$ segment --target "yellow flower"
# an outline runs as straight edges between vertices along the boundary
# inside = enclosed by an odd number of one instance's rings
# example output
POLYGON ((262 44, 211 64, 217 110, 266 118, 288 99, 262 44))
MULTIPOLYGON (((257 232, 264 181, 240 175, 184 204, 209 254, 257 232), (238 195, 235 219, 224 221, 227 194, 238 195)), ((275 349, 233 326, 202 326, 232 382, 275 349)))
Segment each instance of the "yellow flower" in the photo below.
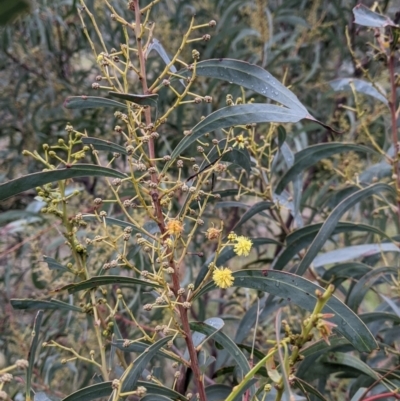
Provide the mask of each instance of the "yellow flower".
POLYGON ((235 241, 237 237, 237 236, 234 232, 230 232, 227 238, 229 241, 235 241))
POLYGON ((175 235, 180 235, 183 231, 184 230, 182 222, 176 219, 172 219, 167 222, 166 227, 169 233, 175 235))
POLYGON ((249 238, 242 236, 240 236, 236 238, 237 242, 234 247, 234 252, 238 255, 248 256, 251 250, 253 244, 251 240, 249 238))
POLYGON ((245 139, 241 133, 240 135, 235 137, 235 144, 234 142, 233 147, 238 146, 238 148, 239 148, 243 149, 245 145, 245 139))
POLYGON ((232 271, 228 268, 220 267, 222 268, 216 268, 213 273, 213 280, 216 285, 220 288, 226 288, 231 287, 234 281, 234 279, 232 275, 232 271))

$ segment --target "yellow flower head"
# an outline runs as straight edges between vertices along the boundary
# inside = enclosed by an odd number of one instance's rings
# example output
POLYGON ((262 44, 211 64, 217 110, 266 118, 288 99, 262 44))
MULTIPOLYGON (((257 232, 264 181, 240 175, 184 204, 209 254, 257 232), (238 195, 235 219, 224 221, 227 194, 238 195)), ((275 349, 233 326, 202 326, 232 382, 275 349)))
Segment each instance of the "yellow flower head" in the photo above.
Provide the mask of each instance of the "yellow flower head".
POLYGON ((182 222, 176 219, 172 219, 167 222, 166 227, 168 231, 168 233, 175 235, 180 235, 183 231, 184 230, 182 222))
POLYGON ((242 256, 248 256, 251 250, 253 244, 251 240, 249 238, 242 236, 238 236, 236 239, 237 243, 234 246, 234 251, 237 255, 242 256))
POLYGON ((235 138, 235 142, 232 147, 239 146, 237 147, 243 149, 245 145, 245 139, 241 133, 240 135, 236 136, 235 138))
POLYGON ((231 287, 234 281, 234 279, 232 275, 232 271, 228 268, 220 267, 222 268, 216 268, 213 273, 213 280, 217 287, 225 289, 231 287))
POLYGON ((235 241, 237 237, 237 236, 234 232, 230 232, 227 238, 229 241, 235 241))

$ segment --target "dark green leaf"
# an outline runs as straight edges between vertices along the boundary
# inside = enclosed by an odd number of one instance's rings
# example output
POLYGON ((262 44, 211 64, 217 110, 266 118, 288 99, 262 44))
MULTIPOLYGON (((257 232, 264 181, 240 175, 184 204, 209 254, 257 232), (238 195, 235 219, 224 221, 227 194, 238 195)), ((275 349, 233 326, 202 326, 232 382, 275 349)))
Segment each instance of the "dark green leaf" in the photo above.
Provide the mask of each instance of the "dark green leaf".
POLYGON ((68 168, 63 168, 55 170, 47 171, 25 175, 25 176, 12 180, 0 185, 0 201, 11 197, 27 190, 50 183, 57 181, 81 177, 94 176, 105 177, 126 178, 126 175, 115 170, 109 168, 88 164, 76 164, 68 168))
POLYGON ((84 290, 96 288, 100 286, 117 284, 121 285, 130 286, 138 285, 146 287, 161 288, 159 284, 152 282, 129 277, 121 276, 108 275, 106 276, 97 276, 79 283, 73 284, 69 284, 60 288, 56 289, 55 292, 59 292, 63 291, 68 290, 69 293, 73 293, 84 290))
POLYGON ((31 400, 31 385, 33 369, 34 368, 35 356, 38 348, 40 331, 41 326, 44 312, 41 310, 37 312, 35 319, 32 334, 32 339, 29 351, 28 358, 28 366, 26 376, 26 400, 31 400))
MULTIPOLYGON (((298 254, 298 252, 305 248, 312 243, 323 224, 321 223, 310 225, 294 231, 286 237, 286 248, 275 261, 273 268, 277 270, 281 270, 288 264, 290 260, 298 254)), ((331 235, 348 232, 368 232, 380 235, 384 238, 389 238, 386 234, 380 230, 372 226, 356 223, 338 222, 331 235)))
POLYGON ((61 264, 53 258, 49 257, 44 255, 43 258, 44 262, 46 262, 50 270, 59 270, 68 272, 69 270, 67 267, 61 264))
MULTIPOLYGON (((127 352, 143 353, 151 344, 148 343, 135 341, 135 342, 128 344, 130 345, 125 345, 127 340, 123 339, 119 339, 112 343, 112 344, 122 351, 127 352)), ((162 350, 161 350, 157 352, 159 353, 158 354, 163 356, 163 357, 171 359, 179 362, 181 358, 177 357, 176 357, 172 354, 167 353, 162 350)))
POLYGON ((206 395, 207 397, 207 401, 224 401, 231 393, 233 389, 233 388, 227 385, 221 384, 215 384, 205 388, 206 395))
POLYGON ((131 228, 133 233, 142 233, 147 235, 150 233, 144 229, 140 227, 140 228, 136 226, 131 223, 121 220, 113 218, 108 217, 104 218, 103 217, 101 218, 95 215, 83 215, 83 217, 82 217, 84 221, 96 222, 102 222, 103 219, 105 219, 106 223, 110 225, 115 225, 123 228, 127 227, 131 228))
POLYGON ((357 310, 363 299, 368 290, 372 289, 375 281, 382 277, 393 275, 396 275, 398 272, 398 268, 385 266, 383 267, 375 268, 365 274, 354 286, 348 296, 347 303, 352 310, 357 311, 357 310))
POLYGON ((103 397, 107 397, 111 394, 112 390, 112 382, 108 381, 109 382, 103 382, 92 385, 81 389, 65 397, 62 401, 90 401, 99 398, 103 397))
POLYGON ((197 140, 201 138, 204 134, 220 129, 240 125, 245 125, 251 123, 276 122, 296 122, 306 117, 306 113, 300 110, 292 110, 274 105, 268 104, 246 104, 244 105, 236 105, 223 108, 212 113, 200 122, 191 130, 191 134, 183 138, 172 152, 170 161, 165 166, 163 170, 165 172, 178 156, 197 140))
POLYGON ((321 361, 325 363, 345 366, 350 367, 359 371, 362 373, 367 375, 371 377, 375 380, 378 380, 382 377, 377 373, 375 371, 359 358, 346 353, 338 352, 330 352, 330 353, 322 357, 321 361))
POLYGON ((157 107, 158 98, 158 94, 139 95, 133 94, 121 93, 109 91, 109 95, 112 97, 121 99, 126 100, 130 102, 132 102, 142 106, 150 106, 157 107))
POLYGON ((169 336, 161 339, 149 347, 148 346, 147 350, 132 362, 121 377, 120 379, 121 385, 121 391, 124 393, 132 390, 136 384, 139 378, 146 366, 156 353, 164 346, 174 337, 169 336))
POLYGON ((81 95, 83 96, 72 96, 67 98, 64 103, 64 107, 68 109, 79 109, 96 108, 105 107, 122 108, 126 109, 127 107, 125 104, 109 99, 101 97, 89 96, 81 95))
POLYGON ((339 220, 348 209, 369 196, 377 194, 383 191, 387 191, 392 193, 395 197, 395 190, 390 186, 383 183, 378 183, 360 190, 354 193, 342 201, 331 213, 322 226, 307 252, 299 265, 296 273, 301 276, 306 271, 320 250, 337 226, 339 220))
POLYGON ((30 309, 61 310, 67 310, 79 312, 82 312, 82 309, 73 305, 71 305, 56 299, 45 300, 23 299, 11 299, 11 304, 14 309, 21 309, 26 310, 30 309))
POLYGON ((390 18, 374 12, 369 9, 369 8, 362 4, 358 4, 353 8, 354 22, 357 24, 370 27, 383 28, 389 26, 394 27, 398 27, 390 18))
POLYGON ((294 93, 288 89, 278 80, 272 76, 269 72, 258 66, 247 62, 231 59, 212 59, 199 62, 196 66, 196 75, 219 79, 244 87, 280 103, 285 106, 291 109, 301 111, 305 118, 308 113, 307 109, 303 106, 294 93))
POLYGON ((349 278, 357 278, 365 274, 371 270, 371 266, 365 265, 367 264, 352 262, 345 263, 339 264, 334 266, 328 270, 323 274, 322 278, 324 282, 328 282, 332 283, 337 288, 341 283, 349 278))
POLYGON ((235 226, 232 231, 234 231, 237 229, 247 221, 257 214, 264 210, 269 209, 274 206, 274 202, 262 201, 253 205, 250 209, 246 211, 238 222, 235 226))
POLYGON ((148 394, 155 395, 159 394, 163 396, 168 397, 174 400, 187 401, 187 398, 175 391, 161 385, 150 382, 138 380, 137 382, 137 386, 142 386, 146 388, 148 394))
POLYGON ((144 401, 172 401, 171 398, 169 398, 165 396, 158 394, 149 394, 147 395, 146 395, 139 400, 144 401))
POLYGON ((191 329, 204 334, 208 336, 212 336, 212 338, 226 349, 229 355, 234 359, 236 364, 240 369, 243 376, 247 374, 250 370, 249 364, 247 359, 239 348, 232 340, 232 339, 221 331, 204 323, 200 322, 191 322, 190 325, 191 329))
POLYGON ((351 151, 365 152, 376 153, 376 151, 363 145, 334 142, 330 143, 324 143, 311 146, 295 154, 295 160, 293 166, 286 172, 277 185, 275 193, 280 194, 288 183, 294 180, 304 170, 312 166, 321 160, 329 157, 335 154, 351 151))
POLYGON ((328 401, 320 392, 306 381, 303 380, 299 378, 295 377, 294 380, 294 386, 300 390, 303 394, 308 395, 308 393, 312 394, 318 398, 323 401, 328 401))
POLYGON ((126 149, 122 146, 109 141, 104 140, 96 138, 88 137, 82 137, 82 140, 83 144, 88 144, 93 145, 94 149, 99 150, 122 154, 126 155, 127 153, 126 149))
POLYGON ((4 25, 8 24, 12 22, 19 16, 30 11, 31 5, 28 0, 2 0, 0 4, 0 25, 4 25))
POLYGON ((301 351, 301 355, 302 355, 307 358, 307 357, 316 353, 322 354, 323 353, 327 352, 327 350, 337 346, 345 345, 349 345, 349 341, 345 338, 342 337, 338 335, 334 335, 330 337, 329 336, 329 340, 330 344, 327 344, 325 340, 321 339, 308 346, 303 348, 301 351))
POLYGON ((360 93, 366 94, 379 100, 388 106, 388 101, 386 97, 373 86, 372 83, 360 79, 352 78, 340 78, 329 82, 334 91, 342 91, 346 90, 347 91, 352 89, 350 84, 354 85, 355 90, 360 93))
MULTIPOLYGON (((233 286, 247 288, 252 288, 261 291, 267 292, 300 306, 305 309, 311 311, 314 309, 317 299, 315 293, 317 289, 324 293, 324 289, 308 280, 296 275, 290 273, 272 270, 244 270, 235 272, 233 274, 235 280, 233 286)), ((324 312, 334 313, 334 317, 329 320, 338 325, 336 330, 350 341, 353 346, 360 351, 371 351, 377 348, 377 344, 374 338, 368 329, 357 315, 342 302, 334 296, 332 296, 324 309, 324 312)), ((203 294, 217 288, 212 280, 204 286, 196 295, 196 299, 203 294)))

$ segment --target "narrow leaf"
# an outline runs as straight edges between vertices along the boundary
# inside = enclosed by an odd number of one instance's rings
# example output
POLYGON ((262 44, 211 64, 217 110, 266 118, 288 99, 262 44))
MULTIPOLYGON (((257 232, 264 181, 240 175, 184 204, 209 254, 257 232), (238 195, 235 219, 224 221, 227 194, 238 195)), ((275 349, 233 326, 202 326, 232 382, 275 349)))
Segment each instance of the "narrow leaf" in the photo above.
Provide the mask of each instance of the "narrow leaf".
POLYGON ((380 14, 373 12, 369 8, 362 4, 358 4, 353 8, 354 22, 357 24, 370 27, 383 28, 388 26, 395 27, 399 27, 389 18, 380 14))
POLYGON ((111 396, 110 395, 112 391, 112 382, 108 381, 106 382, 101 382, 81 389, 65 397, 62 401, 90 401, 99 398, 111 396))
POLYGON ((131 391, 136 384, 138 379, 146 366, 156 353, 172 339, 172 335, 161 339, 152 345, 142 354, 130 364, 120 379, 121 385, 121 391, 124 392, 131 391))
POLYGON ((14 309, 18 309, 27 310, 32 309, 36 310, 40 309, 49 310, 66 310, 78 312, 82 312, 82 309, 76 306, 60 301, 56 299, 45 300, 23 299, 11 299, 11 304, 14 309))
POLYGON ((81 177, 94 176, 105 177, 126 178, 125 174, 124 174, 112 169, 95 165, 87 164, 76 164, 71 167, 25 175, 25 176, 12 180, 0 185, 0 201, 4 200, 27 190, 50 183, 57 181, 81 177))
POLYGON ((106 276, 98 276, 81 282, 76 284, 69 284, 65 286, 55 289, 54 292, 59 292, 67 290, 69 293, 73 293, 84 290, 96 288, 103 285, 112 285, 116 284, 128 286, 138 285, 146 287, 161 288, 161 285, 153 282, 143 280, 130 277, 119 276, 111 275, 106 276))
POLYGON ((346 366, 357 370, 362 373, 367 375, 371 377, 375 380, 380 380, 381 376, 360 359, 360 358, 352 356, 352 355, 340 352, 331 352, 321 358, 322 362, 330 364, 346 366))
POLYGON ((376 151, 363 145, 340 143, 333 142, 331 143, 327 143, 319 144, 308 147, 300 152, 296 153, 294 163, 292 166, 284 175, 280 180, 276 188, 276 193, 280 194, 288 183, 292 181, 306 169, 312 166, 321 160, 329 157, 335 154, 351 151, 367 152, 372 153, 376 153, 376 151))
POLYGON ((303 110, 292 110, 279 106, 268 104, 246 104, 244 105, 236 105, 223 108, 212 113, 200 122, 191 130, 191 134, 183 138, 172 152, 170 161, 165 166, 163 171, 165 172, 178 156, 183 152, 198 139, 199 139, 205 134, 218 129, 241 125, 245 125, 251 123, 276 122, 297 122, 307 115, 303 110))
MULTIPOLYGON (((235 287, 250 288, 266 292, 284 299, 310 311, 314 309, 317 299, 315 292, 317 289, 323 293, 324 289, 308 280, 296 275, 290 273, 272 270, 245 270, 233 272, 235 287)), ((337 325, 337 331, 350 341, 350 342, 357 350, 369 352, 378 347, 375 339, 360 318, 342 302, 333 295, 324 308, 324 312, 331 312, 335 316, 329 320, 337 325)), ((217 288, 212 280, 204 286, 199 292, 195 294, 195 298, 217 288)))
POLYGON ((39 337, 43 316, 43 310, 37 312, 34 323, 32 334, 32 338, 31 345, 29 350, 28 359, 28 366, 26 376, 26 400, 29 401, 31 400, 31 388, 32 376, 35 359, 36 352, 38 348, 39 342, 39 337))
POLYGON ((115 152, 121 154, 127 155, 127 153, 126 149, 122 146, 109 141, 91 137, 82 137, 82 140, 83 144, 88 144, 93 145, 94 149, 99 150, 111 152, 115 152))
POLYGON ((158 94, 139 95, 135 94, 131 94, 114 92, 110 91, 109 94, 112 97, 121 99, 129 101, 142 106, 150 106, 157 107, 158 94))
POLYGON ((376 98, 382 102, 386 105, 388 105, 388 101, 386 97, 373 86, 372 83, 360 79, 352 78, 340 78, 329 82, 334 91, 342 91, 347 90, 345 91, 351 90, 351 84, 354 85, 355 90, 360 93, 376 98))
POLYGON ((89 96, 81 95, 83 96, 72 96, 67 98, 64 102, 64 106, 68 109, 86 109, 91 108, 110 107, 114 107, 127 109, 126 105, 117 101, 101 97, 89 96))
POLYGON ((243 214, 241 218, 232 230, 233 231, 240 227, 242 225, 247 221, 257 214, 264 210, 269 209, 274 206, 274 203, 266 201, 262 201, 255 204, 248 210, 243 214))
POLYGON ((44 262, 46 262, 50 270, 59 270, 67 272, 69 271, 67 267, 61 264, 56 260, 55 259, 44 255, 43 258, 44 262))
POLYGON ((247 359, 238 346, 233 342, 231 338, 222 332, 212 327, 205 323, 195 322, 197 323, 192 322, 190 325, 191 329, 200 332, 209 337, 212 336, 214 340, 224 347, 227 351, 230 356, 234 359, 236 364, 240 369, 243 376, 250 371, 250 367, 247 359))
POLYGON ((307 110, 298 99, 295 94, 288 89, 278 80, 272 76, 269 72, 258 66, 247 62, 231 59, 212 59, 199 62, 196 66, 196 75, 219 79, 244 87, 280 103, 285 106, 293 110, 302 111, 306 116, 308 112, 307 110))
POLYGON ((354 193, 342 201, 331 213, 322 226, 303 259, 302 260, 299 265, 296 273, 301 277, 313 261, 322 247, 335 229, 339 220, 348 209, 369 196, 385 191, 391 192, 395 197, 395 190, 390 186, 383 183, 378 183, 360 190, 354 193))
POLYGON ((300 390, 303 394, 308 395, 308 393, 312 394, 322 401, 328 401, 319 391, 306 381, 303 380, 299 378, 295 377, 294 380, 294 386, 300 390))

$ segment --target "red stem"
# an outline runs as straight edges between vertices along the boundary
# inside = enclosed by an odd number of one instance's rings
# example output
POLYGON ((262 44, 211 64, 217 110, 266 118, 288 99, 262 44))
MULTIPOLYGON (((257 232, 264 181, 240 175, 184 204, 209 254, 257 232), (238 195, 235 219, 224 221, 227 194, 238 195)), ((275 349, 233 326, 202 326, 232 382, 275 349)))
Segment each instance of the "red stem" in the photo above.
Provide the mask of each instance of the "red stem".
POLYGON ((400 399, 400 394, 389 392, 385 393, 383 393, 371 396, 367 398, 363 398, 363 400, 361 401, 373 401, 382 399, 386 399, 388 397, 392 397, 396 399, 400 399))
POLYGON ((390 50, 390 53, 388 63, 390 79, 391 89, 391 99, 389 102, 391 116, 392 134, 392 138, 393 144, 395 151, 394 164, 393 168, 395 173, 397 177, 396 181, 397 199, 397 210, 399 222, 400 225, 400 174, 399 157, 400 149, 398 137, 397 133, 396 102, 396 89, 395 66, 395 59, 393 50, 390 50))
MULTIPOLYGON (((204 385, 202 381, 196 350, 194 345, 192 339, 188 316, 188 310, 181 305, 177 305, 182 325, 183 330, 185 334, 185 340, 189 353, 191 365, 199 395, 200 401, 207 401, 206 397, 204 385)), ((141 29, 141 17, 139 5, 139 0, 133 0, 135 15, 135 29, 140 67, 140 79, 142 84, 143 94, 149 94, 146 75, 145 59, 142 46, 141 29)), ((151 191, 151 195, 154 203, 155 214, 162 238, 166 233, 165 223, 158 192, 156 189, 151 191)), ((180 288, 179 273, 179 267, 175 265, 172 255, 168 263, 174 270, 172 277, 172 286, 176 296, 180 288)), ((153 166, 155 155, 154 139, 150 138, 148 145, 150 165, 153 166)), ((147 127, 151 124, 151 115, 150 108, 145 109, 145 118, 147 127)), ((151 178, 153 182, 158 183, 159 178, 157 174, 151 174, 151 178)))

